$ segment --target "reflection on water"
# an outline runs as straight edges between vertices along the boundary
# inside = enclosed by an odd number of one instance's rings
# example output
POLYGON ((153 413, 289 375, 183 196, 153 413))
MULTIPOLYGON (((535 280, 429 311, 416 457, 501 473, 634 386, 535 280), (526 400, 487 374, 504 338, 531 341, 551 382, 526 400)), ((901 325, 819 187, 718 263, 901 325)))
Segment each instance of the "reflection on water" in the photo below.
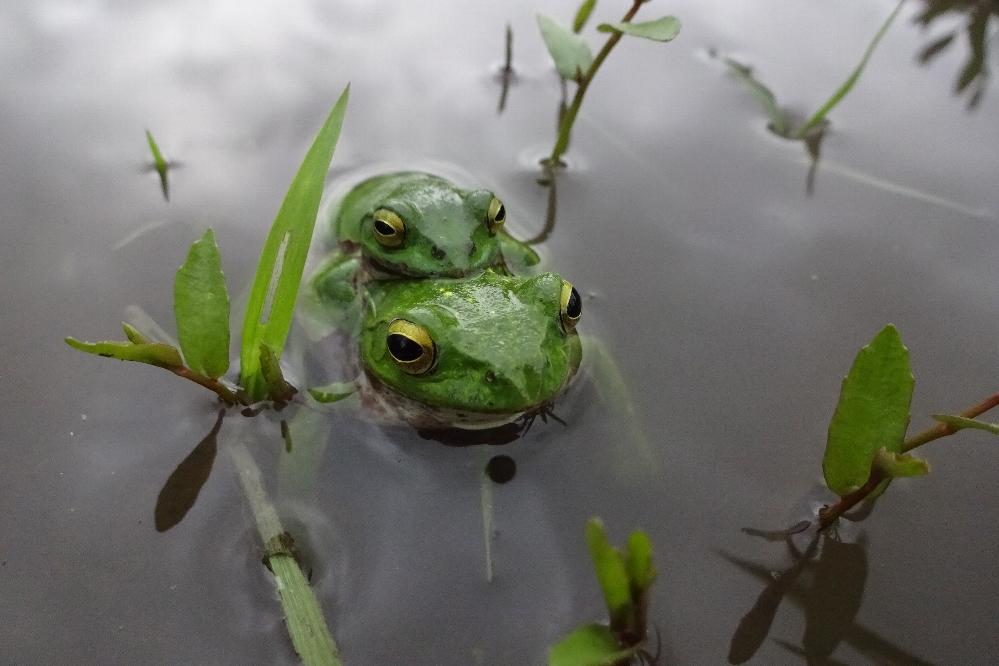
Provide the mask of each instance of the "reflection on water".
POLYGON ((838 663, 829 659, 841 642, 845 641, 862 654, 879 663, 925 664, 929 663, 860 624, 855 619, 860 609, 868 574, 867 545, 863 535, 855 542, 849 543, 830 533, 813 533, 804 552, 798 550, 790 538, 786 541, 789 553, 794 561, 791 567, 776 573, 765 567, 726 553, 719 553, 724 559, 767 584, 754 605, 741 619, 731 640, 728 661, 732 664, 742 664, 751 659, 771 632, 773 622, 782 600, 787 596, 804 612, 805 626, 800 645, 781 639, 773 639, 786 649, 805 658, 810 663, 838 663))
MULTIPOLYGON (((936 21, 957 15, 964 19, 963 31, 967 40, 969 54, 954 83, 954 90, 956 95, 967 94, 969 108, 976 108, 983 98, 990 74, 988 66, 989 44, 995 34, 992 19, 999 15, 999 3, 994 0, 924 0, 925 6, 915 20, 925 28, 931 27, 936 21)), ((961 29, 954 28, 940 36, 936 37, 919 52, 919 61, 924 64, 931 62, 953 45, 961 29)))
POLYGON ((176 468, 167 479, 157 498, 154 514, 156 531, 163 532, 177 525, 193 506, 202 488, 209 478, 217 452, 217 438, 226 411, 221 409, 211 430, 176 468))

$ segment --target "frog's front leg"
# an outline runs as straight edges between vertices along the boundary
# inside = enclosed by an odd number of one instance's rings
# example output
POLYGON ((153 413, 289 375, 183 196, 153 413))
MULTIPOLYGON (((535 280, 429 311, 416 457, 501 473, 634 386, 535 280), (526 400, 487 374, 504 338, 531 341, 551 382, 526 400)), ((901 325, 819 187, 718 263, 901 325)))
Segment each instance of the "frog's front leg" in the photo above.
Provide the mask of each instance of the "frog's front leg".
POLYGON ((336 330, 349 334, 356 333, 359 325, 362 306, 362 300, 358 283, 361 264, 360 258, 356 252, 348 253, 337 251, 325 260, 313 274, 302 294, 300 302, 301 319, 310 339, 317 340, 325 337, 336 330))
POLYGON ((503 229, 497 235, 502 256, 507 269, 514 274, 526 273, 526 269, 537 265, 540 261, 540 257, 535 250, 525 243, 514 238, 503 229))

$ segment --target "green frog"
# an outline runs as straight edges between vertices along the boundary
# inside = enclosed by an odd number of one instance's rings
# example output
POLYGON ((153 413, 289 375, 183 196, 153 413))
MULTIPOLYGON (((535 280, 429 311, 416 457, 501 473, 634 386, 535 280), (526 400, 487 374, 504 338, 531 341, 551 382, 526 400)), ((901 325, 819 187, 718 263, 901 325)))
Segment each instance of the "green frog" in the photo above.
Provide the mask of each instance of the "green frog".
POLYGON ((488 268, 504 273, 519 272, 537 264, 540 258, 528 245, 515 239, 506 232, 507 210, 501 200, 487 189, 465 190, 445 179, 428 173, 411 171, 385 174, 366 179, 354 187, 331 209, 329 224, 337 246, 315 271, 303 298, 303 307, 318 333, 312 337, 321 337, 334 328, 348 328, 358 323, 364 285, 373 280, 439 277, 468 277, 488 268))
MULTIPOLYGON (((459 428, 472 429, 496 427, 545 409, 569 382, 579 367, 583 348, 576 330, 583 306, 576 288, 551 271, 532 277, 515 277, 489 268, 476 276, 458 279, 385 280, 368 283, 365 310, 359 333, 361 377, 356 384, 363 404, 388 420, 400 420, 419 428, 459 428)), ((320 390, 312 392, 321 401, 326 394, 320 390)))

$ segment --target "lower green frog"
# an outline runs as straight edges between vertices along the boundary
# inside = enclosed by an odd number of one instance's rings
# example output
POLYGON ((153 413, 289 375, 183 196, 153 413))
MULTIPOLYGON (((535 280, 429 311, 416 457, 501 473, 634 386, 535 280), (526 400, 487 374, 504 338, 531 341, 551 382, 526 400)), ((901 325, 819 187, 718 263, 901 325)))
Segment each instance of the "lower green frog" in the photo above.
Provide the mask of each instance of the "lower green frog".
MULTIPOLYGON (((475 277, 460 279, 387 280, 369 283, 359 342, 362 376, 356 384, 365 405, 390 420, 401 420, 419 428, 486 428, 502 425, 544 409, 566 387, 580 365, 582 347, 575 329, 581 314, 581 299, 575 288, 553 272, 531 277, 514 277, 488 269, 475 277)), ((320 400, 333 394, 320 389, 311 393, 320 400)))

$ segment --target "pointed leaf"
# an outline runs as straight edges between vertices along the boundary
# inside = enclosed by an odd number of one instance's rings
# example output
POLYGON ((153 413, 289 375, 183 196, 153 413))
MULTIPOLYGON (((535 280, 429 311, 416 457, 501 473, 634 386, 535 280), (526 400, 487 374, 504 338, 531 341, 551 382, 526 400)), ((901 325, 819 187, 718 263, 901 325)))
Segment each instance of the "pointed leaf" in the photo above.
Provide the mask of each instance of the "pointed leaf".
POLYGON ((637 648, 622 649, 606 626, 594 624, 579 627, 549 650, 548 666, 610 666, 633 655, 637 648))
POLYGON ((289 401, 297 391, 294 387, 285 380, 277 355, 265 344, 261 344, 260 351, 260 357, 261 369, 267 389, 267 396, 273 401, 289 401))
POLYGON ((145 344, 153 342, 138 330, 138 329, 126 322, 122 322, 123 330, 128 340, 134 344, 145 344))
POLYGON ((174 286, 174 307, 179 343, 188 367, 200 374, 213 379, 223 375, 229 367, 230 330, 229 325, 229 300, 218 247, 215 241, 213 230, 209 228, 202 237, 191 245, 186 261, 177 271, 174 286))
POLYGON ((754 76, 752 68, 731 58, 725 57, 723 61, 733 74, 743 82, 763 108, 770 120, 770 128, 776 135, 787 138, 791 130, 790 122, 785 111, 780 107, 773 92, 754 76))
POLYGON ((80 341, 68 336, 65 341, 68 345, 78 350, 100 356, 126 361, 135 361, 166 368, 175 368, 184 366, 178 349, 162 343, 134 344, 130 342, 106 341, 93 343, 80 341))
POLYGON ((976 429, 985 431, 999 436, 999 424, 990 423, 960 416, 935 414, 933 418, 958 430, 965 429, 976 429))
POLYGON ((619 32, 624 34, 661 42, 669 42, 677 36, 681 27, 680 21, 675 17, 667 16, 655 20, 637 23, 627 22, 608 23, 600 24, 596 29, 601 32, 619 32))
POLYGON ((917 458, 909 454, 890 452, 882 448, 877 455, 875 465, 891 478, 922 476, 928 474, 930 470, 930 466, 925 460, 917 458))
POLYGON ((627 570, 620 552, 609 543, 602 522, 597 518, 591 518, 586 525, 586 537, 597 578, 601 587, 612 625, 617 626, 623 624, 630 609, 631 597, 627 570))
POLYGON ((909 409, 914 381, 909 362, 908 352, 894 326, 888 324, 872 341, 859 352, 849 373, 843 381, 838 404, 829 426, 827 443, 823 464, 823 471, 827 486, 841 497, 867 481, 874 458, 882 447, 891 452, 900 452, 909 419, 909 409))
POLYGON ((169 189, 168 176, 169 164, 162 154, 157 144, 150 131, 147 128, 146 132, 147 142, 154 160, 154 167, 158 174, 160 179, 161 187, 165 200, 169 201, 169 189))
POLYGON ((594 60, 589 47, 583 39, 547 16, 537 14, 537 21, 547 48, 555 63, 557 70, 562 78, 572 80, 584 74, 589 68, 594 60))
POLYGON ((647 534, 641 530, 636 530, 629 537, 625 562, 630 583, 632 588, 643 593, 650 588, 656 577, 656 572, 652 558, 652 543, 647 534))
POLYGON ((287 192, 266 240, 258 266, 244 320, 241 348, 241 382, 252 399, 261 399, 267 392, 261 370, 259 350, 262 342, 280 355, 290 328, 298 291, 310 244, 326 176, 340 133, 349 95, 349 84, 330 112, 304 159, 287 192))
POLYGON ((578 34, 584 27, 596 5, 596 0, 584 0, 579 7, 575 16, 573 24, 573 31, 578 34))

